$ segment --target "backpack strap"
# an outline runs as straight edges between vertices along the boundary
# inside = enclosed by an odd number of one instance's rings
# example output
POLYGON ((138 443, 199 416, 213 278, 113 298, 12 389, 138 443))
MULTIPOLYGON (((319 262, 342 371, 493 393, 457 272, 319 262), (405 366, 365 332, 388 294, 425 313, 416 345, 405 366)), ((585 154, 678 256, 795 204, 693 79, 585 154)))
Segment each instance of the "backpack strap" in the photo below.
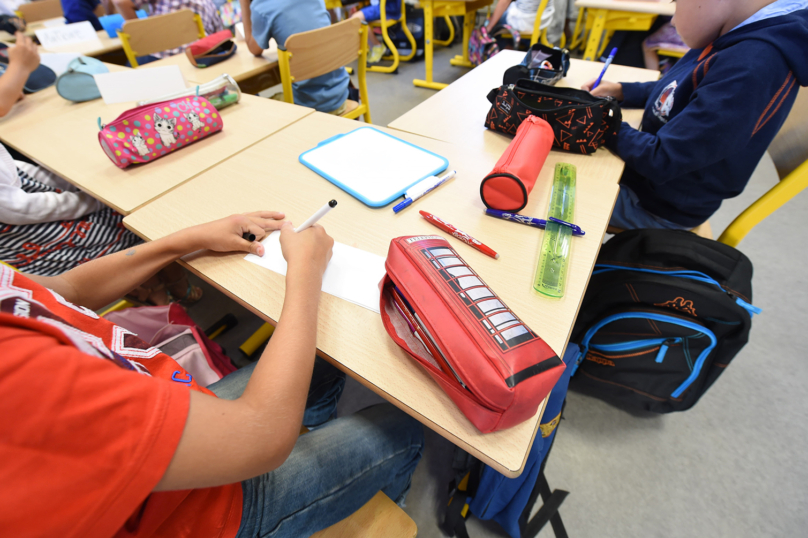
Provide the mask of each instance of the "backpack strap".
POLYGON ((449 501, 444 520, 441 526, 445 533, 451 537, 456 536, 460 538, 470 538, 466 526, 466 520, 470 514, 469 505, 479 485, 482 468, 482 462, 458 448, 456 451, 453 466, 458 472, 455 478, 449 485, 449 501))

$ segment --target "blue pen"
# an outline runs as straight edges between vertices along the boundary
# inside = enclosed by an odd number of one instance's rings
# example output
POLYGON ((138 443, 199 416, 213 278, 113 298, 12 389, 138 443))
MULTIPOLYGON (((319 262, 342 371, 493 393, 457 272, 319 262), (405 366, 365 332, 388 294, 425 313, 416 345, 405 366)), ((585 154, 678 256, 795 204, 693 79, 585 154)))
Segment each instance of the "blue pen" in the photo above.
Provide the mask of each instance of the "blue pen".
MULTIPOLYGON (((525 216, 514 213, 491 209, 486 209, 485 214, 493 217, 511 221, 533 227, 544 229, 547 223, 547 220, 525 216)), ((570 227, 574 236, 582 236, 586 233, 578 226, 550 216, 549 221, 570 227)))
POLYGON ((448 171, 443 177, 429 176, 409 189, 408 190, 403 201, 392 208, 396 214, 410 205, 416 200, 433 190, 452 178, 456 175, 456 170, 448 171))
POLYGON ((599 76, 596 81, 592 87, 592 91, 599 85, 606 71, 612 62, 618 50, 615 46, 611 51, 599 76))

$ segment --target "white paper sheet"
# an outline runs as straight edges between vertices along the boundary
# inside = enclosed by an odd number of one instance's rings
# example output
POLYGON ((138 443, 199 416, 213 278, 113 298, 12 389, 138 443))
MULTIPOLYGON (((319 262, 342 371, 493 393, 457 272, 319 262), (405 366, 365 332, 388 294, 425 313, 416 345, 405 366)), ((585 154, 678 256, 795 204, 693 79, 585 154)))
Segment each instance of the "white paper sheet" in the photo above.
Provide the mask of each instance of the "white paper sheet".
POLYGON ((40 54, 40 63, 52 69, 57 76, 65 72, 69 63, 74 59, 81 55, 77 53, 43 53, 40 54))
POLYGON ((56 18, 40 21, 45 28, 49 28, 63 26, 66 24, 66 20, 62 17, 56 18))
POLYGON ((245 37, 244 28, 243 22, 239 22, 235 24, 235 33, 236 41, 245 41, 245 37))
MULTIPOLYGON (((335 241, 333 248, 332 257, 324 274, 322 291, 378 313, 380 312, 380 291, 378 286, 385 273, 385 258, 335 241)), ((287 264, 282 254, 280 243, 280 232, 276 231, 262 241, 265 249, 263 258, 249 253, 244 259, 286 276, 287 264)))
POLYGON ((93 47, 83 46, 87 44, 100 48, 101 44, 97 34, 91 23, 87 21, 82 22, 46 28, 34 31, 41 44, 46 50, 59 51, 67 51, 68 47, 72 52, 80 52, 93 47))
POLYGON ((111 73, 95 74, 94 78, 105 103, 110 104, 135 101, 147 100, 186 89, 186 83, 179 66, 175 65, 150 68, 146 65, 141 68, 111 73))

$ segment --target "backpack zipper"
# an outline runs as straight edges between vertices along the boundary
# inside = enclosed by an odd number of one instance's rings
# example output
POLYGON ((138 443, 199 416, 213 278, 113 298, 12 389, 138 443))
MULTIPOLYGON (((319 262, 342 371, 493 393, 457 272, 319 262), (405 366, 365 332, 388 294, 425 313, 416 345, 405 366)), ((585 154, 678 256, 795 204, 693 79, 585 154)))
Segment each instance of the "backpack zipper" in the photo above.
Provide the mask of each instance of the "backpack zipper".
POLYGON ((636 268, 605 264, 596 264, 592 275, 619 270, 642 272, 689 279, 694 280, 713 285, 717 287, 731 298, 735 299, 735 303, 745 309, 751 317, 762 312, 761 309, 745 301, 730 291, 726 289, 717 281, 708 275, 702 272, 689 270, 675 271, 667 271, 636 268))
POLYGON ((662 338, 641 340, 612 344, 591 344, 589 348, 600 351, 607 352, 633 351, 658 346, 659 350, 655 359, 655 363, 662 363, 669 347, 678 343, 682 343, 683 337, 676 337, 674 338, 662 338))
MULTIPOLYGON (((708 356, 717 345, 717 340, 713 332, 697 323, 676 317, 648 312, 624 312, 606 317, 598 322, 587 331, 580 345, 579 355, 576 359, 575 370, 587 353, 590 346, 591 338, 604 326, 614 321, 622 319, 649 319, 681 326, 701 333, 709 337, 711 344, 702 351, 693 366, 691 373, 681 385, 671 394, 671 398, 677 398, 697 379, 708 356)), ((662 362, 670 344, 665 345, 665 338, 661 343, 664 347, 664 352, 661 346, 655 362, 662 362)))

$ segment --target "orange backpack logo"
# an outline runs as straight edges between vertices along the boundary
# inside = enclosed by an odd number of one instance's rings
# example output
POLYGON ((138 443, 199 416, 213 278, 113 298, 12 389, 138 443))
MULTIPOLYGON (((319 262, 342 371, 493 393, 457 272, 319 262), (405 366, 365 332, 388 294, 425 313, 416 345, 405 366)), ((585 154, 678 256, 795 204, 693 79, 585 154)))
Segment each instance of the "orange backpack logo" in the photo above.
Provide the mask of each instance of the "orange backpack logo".
POLYGON ((674 299, 663 303, 656 303, 655 306, 675 309, 689 314, 693 316, 697 316, 694 304, 692 300, 686 300, 682 297, 678 297, 674 299))

